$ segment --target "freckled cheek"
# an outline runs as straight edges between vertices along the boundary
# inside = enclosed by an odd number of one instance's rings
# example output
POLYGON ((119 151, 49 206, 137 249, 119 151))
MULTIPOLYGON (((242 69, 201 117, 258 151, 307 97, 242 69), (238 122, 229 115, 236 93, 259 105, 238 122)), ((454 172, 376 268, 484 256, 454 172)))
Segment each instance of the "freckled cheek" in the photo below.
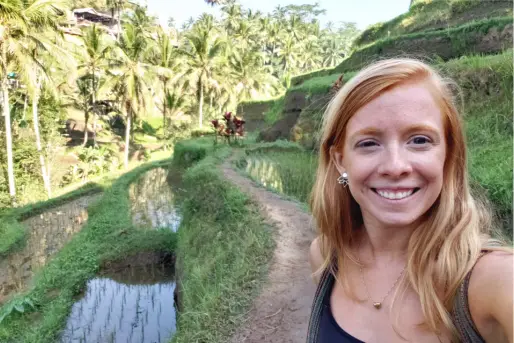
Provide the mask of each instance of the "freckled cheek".
POLYGON ((367 185, 372 178, 377 168, 376 161, 370 160, 359 160, 358 162, 356 161, 349 166, 348 171, 349 178, 350 182, 350 186, 354 186, 352 188, 353 191, 362 191, 363 189, 368 187, 367 185))
POLYGON ((430 156, 421 156, 415 160, 414 160, 412 164, 415 170, 420 174, 428 181, 436 181, 441 180, 443 176, 444 164, 444 159, 439 156, 441 154, 435 154, 430 156))

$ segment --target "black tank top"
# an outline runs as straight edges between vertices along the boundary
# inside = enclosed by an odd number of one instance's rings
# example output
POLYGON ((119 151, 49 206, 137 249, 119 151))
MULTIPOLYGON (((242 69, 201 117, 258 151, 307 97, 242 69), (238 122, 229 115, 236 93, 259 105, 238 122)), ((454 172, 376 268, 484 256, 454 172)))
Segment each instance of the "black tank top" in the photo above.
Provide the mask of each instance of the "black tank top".
POLYGON ((332 288, 326 292, 323 301, 323 305, 321 313, 318 343, 364 343, 364 342, 352 336, 340 327, 333 316, 330 304, 330 297, 332 292, 332 288))

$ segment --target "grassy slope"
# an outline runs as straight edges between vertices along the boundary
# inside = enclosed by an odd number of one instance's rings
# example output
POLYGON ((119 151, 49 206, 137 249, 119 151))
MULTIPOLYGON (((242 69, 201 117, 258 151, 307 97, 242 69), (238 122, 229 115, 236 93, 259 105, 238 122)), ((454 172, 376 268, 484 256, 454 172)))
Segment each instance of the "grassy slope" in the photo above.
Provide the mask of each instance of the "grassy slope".
POLYGON ((0 309, 0 316, 7 315, 0 325, 0 342, 17 342, 32 343, 55 342, 59 331, 65 323, 71 307, 75 300, 74 297, 82 291, 88 279, 92 278, 104 262, 117 259, 141 251, 155 250, 174 251, 176 235, 168 230, 138 230, 132 227, 128 194, 128 186, 142 174, 152 168, 168 166, 171 160, 151 163, 139 167, 123 175, 110 186, 105 188, 103 197, 89 208, 89 218, 82 230, 35 276, 33 287, 25 294, 18 295, 0 309), (28 303, 34 303, 34 309, 28 303), (22 314, 16 308, 23 310, 22 314))
POLYGON ((183 156, 206 156, 185 172, 183 182, 188 194, 183 209, 184 218, 179 231, 177 247, 177 269, 180 274, 180 294, 182 311, 179 316, 177 333, 172 342, 227 342, 235 327, 242 323, 243 315, 248 309, 264 276, 273 246, 270 230, 265 226, 256 206, 248 197, 222 177, 217 167, 222 158, 230 154, 230 150, 223 148, 212 151, 205 141, 194 140, 177 144, 176 163, 189 166, 195 159, 187 159, 183 156))
MULTIPOLYGON (((418 32, 395 37, 386 37, 375 41, 356 50, 354 50, 350 56, 341 62, 335 69, 338 72, 351 71, 357 70, 370 63, 380 58, 391 56, 405 55, 410 57, 415 56, 419 58, 435 60, 440 59, 446 60, 466 55, 470 55, 476 53, 478 44, 491 28, 496 28, 500 33, 507 25, 512 24, 512 17, 500 17, 470 22, 460 26, 451 28, 444 30, 434 31, 418 32)), ((499 51, 486 51, 493 54, 499 51)), ((509 40, 505 40, 506 45, 509 40)))
POLYGON ((449 0, 447 1, 420 1, 416 3, 405 13, 387 22, 374 24, 362 32, 360 36, 355 40, 354 45, 358 47, 368 44, 385 37, 393 37, 410 33, 445 27, 454 27, 472 19, 476 20, 494 17, 512 16, 512 3, 507 1, 494 3, 478 0, 449 0))

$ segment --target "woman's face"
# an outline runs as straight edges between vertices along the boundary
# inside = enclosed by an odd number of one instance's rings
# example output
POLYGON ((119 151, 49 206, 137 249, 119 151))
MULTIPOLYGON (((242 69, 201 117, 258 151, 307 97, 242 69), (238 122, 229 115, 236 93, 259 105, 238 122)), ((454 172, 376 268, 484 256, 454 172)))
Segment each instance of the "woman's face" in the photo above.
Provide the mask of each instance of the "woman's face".
POLYGON ((423 83, 415 83, 398 86, 383 94, 360 109, 348 122, 344 144, 343 154, 335 153, 334 156, 339 172, 347 172, 350 192, 360 206, 365 224, 392 227, 401 227, 413 224, 432 206, 440 194, 443 182, 443 170, 446 153, 446 146, 442 113, 423 83))

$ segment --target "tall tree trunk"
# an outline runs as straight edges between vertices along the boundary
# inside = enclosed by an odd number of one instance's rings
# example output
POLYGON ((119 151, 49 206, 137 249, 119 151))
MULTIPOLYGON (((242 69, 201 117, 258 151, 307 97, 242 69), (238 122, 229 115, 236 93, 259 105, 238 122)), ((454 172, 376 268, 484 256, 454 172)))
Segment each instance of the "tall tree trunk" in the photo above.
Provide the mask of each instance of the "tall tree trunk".
POLYGON ((52 197, 51 196, 51 188, 49 175, 48 175, 45 161, 42 150, 40 135, 39 129, 38 112, 39 90, 40 85, 37 84, 34 91, 33 98, 33 118, 34 130, 36 138, 36 145, 39 155, 41 167, 42 176, 44 184, 45 189, 47 193, 48 198, 52 197))
POLYGON ((96 107, 96 84, 95 75, 95 71, 93 68, 93 74, 92 72, 93 77, 92 82, 92 104, 93 124, 93 144, 95 148, 97 146, 96 135, 97 118, 96 107))
POLYGON ((166 137, 167 131, 166 121, 167 113, 167 81, 163 79, 164 100, 163 103, 163 136, 166 137))
MULTIPOLYGON (((85 119, 84 136, 83 145, 84 147, 87 143, 88 139, 88 130, 87 128, 89 120, 89 112, 86 106, 85 112, 85 119)), ((90 105, 88 104, 85 105, 88 106, 90 105)))
POLYGON ((213 106, 213 96, 211 91, 209 102, 209 112, 211 116, 212 114, 213 111, 214 113, 213 106))
POLYGON ((204 99, 203 89, 202 76, 200 76, 198 84, 199 88, 199 128, 202 129, 203 115, 203 97, 204 99))
POLYGON ((125 134, 125 149, 124 164, 126 170, 128 168, 129 154, 130 133, 131 121, 131 117, 132 113, 130 107, 127 111, 126 131, 125 134))
POLYGON ((120 37, 121 31, 121 27, 120 20, 121 10, 118 6, 117 11, 118 12, 117 19, 117 34, 116 38, 118 42, 120 37))
POLYGON ((24 101, 23 116, 23 120, 25 120, 26 116, 26 112, 28 99, 28 95, 26 92, 24 101))
POLYGON ((15 194, 16 196, 13 163, 12 141, 11 124, 10 115, 8 86, 6 62, 7 53, 5 43, 2 46, 2 73, 4 77, 1 82, 1 90, 3 98, 3 113, 5 121, 6 138, 7 160, 7 171, 8 175, 9 191, 12 205, 15 206, 15 194))

